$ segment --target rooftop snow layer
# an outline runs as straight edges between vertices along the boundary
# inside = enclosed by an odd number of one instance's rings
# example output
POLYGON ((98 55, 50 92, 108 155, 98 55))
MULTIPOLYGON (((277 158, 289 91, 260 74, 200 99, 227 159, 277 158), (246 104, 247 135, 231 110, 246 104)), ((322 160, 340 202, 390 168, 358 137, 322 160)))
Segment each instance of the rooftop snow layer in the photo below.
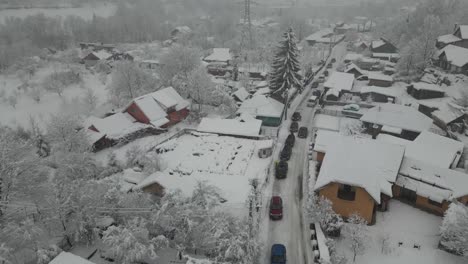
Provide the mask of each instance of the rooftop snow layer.
POLYGON ((380 204, 381 192, 392 197, 392 185, 395 181, 403 158, 404 147, 392 144, 388 144, 373 140, 343 136, 334 144, 328 147, 315 187, 315 191, 331 183, 339 183, 364 188, 375 201, 380 204))
POLYGON ((206 61, 225 62, 227 62, 232 59, 229 48, 213 48, 213 53, 203 59, 206 61))
POLYGON ((448 34, 446 35, 438 36, 437 41, 446 44, 448 44, 462 40, 456 36, 452 34, 448 34))
POLYGON ((444 92, 444 90, 438 85, 421 82, 416 82, 418 83, 412 83, 413 88, 417 90, 427 90, 440 92, 444 92))
POLYGON ((255 117, 259 116, 280 118, 283 112, 284 104, 281 103, 271 98, 264 95, 259 95, 255 94, 252 98, 250 98, 243 102, 239 109, 238 108, 238 113, 247 113, 255 117))
POLYGON ((399 94, 398 91, 394 90, 390 88, 386 88, 374 86, 363 86, 365 87, 361 87, 361 94, 366 93, 375 93, 393 97, 398 97, 399 94))
POLYGON ((352 74, 340 72, 333 72, 327 81, 325 82, 324 87, 329 89, 333 89, 339 91, 351 91, 354 81, 354 75, 352 74))
POLYGON ((94 264, 94 263, 78 256, 71 253, 65 252, 63 251, 50 262, 49 264, 94 264))
POLYGON ((326 130, 319 129, 317 132, 317 136, 315 140, 314 151, 326 153, 329 146, 334 144, 341 136, 338 132, 334 131, 326 130))
POLYGON ((468 25, 460 25, 459 24, 458 29, 460 29, 460 31, 462 39, 468 39, 468 25))
POLYGON ((388 104, 381 104, 370 109, 366 112, 363 115, 360 119, 361 121, 375 124, 384 125, 395 127, 414 132, 418 132, 427 131, 432 125, 432 119, 423 114, 416 109, 411 107, 395 104, 386 103, 388 104))
POLYGON ((151 94, 148 94, 135 99, 134 100, 134 101, 140 109, 146 116, 150 121, 151 122, 157 122, 157 121, 162 119, 166 119, 167 114, 166 112, 155 100, 151 94))
POLYGON ((379 39, 381 40, 378 40, 372 41, 371 46, 373 49, 378 48, 386 44, 383 40, 379 39))
MULTIPOLYGON (((465 115, 465 111, 464 108, 457 105, 451 102, 444 102, 438 105, 437 106, 437 110, 433 111, 431 115, 441 120, 445 123, 447 124, 465 115)), ((424 103, 426 102, 422 103, 420 104, 426 104, 424 103)))
POLYGON ((453 65, 458 67, 462 67, 468 64, 468 49, 453 45, 447 45, 447 46, 435 53, 434 58, 438 58, 443 54, 445 54, 447 61, 453 65))
POLYGON ((370 72, 368 76, 369 80, 381 80, 386 81, 393 82, 393 77, 383 74, 374 72, 370 72))
POLYGON ((239 88, 236 92, 235 91, 232 95, 237 97, 240 101, 245 101, 250 95, 244 87, 239 88))
POLYGON ((322 29, 312 34, 306 38, 306 40, 311 41, 316 41, 323 38, 323 37, 334 33, 333 30, 334 29, 328 28, 324 28, 326 29, 322 29))
POLYGON ((260 135, 260 131, 262 123, 262 121, 256 119, 242 122, 242 121, 235 119, 229 119, 207 118, 203 118, 198 126, 197 131, 201 132, 214 133, 224 135, 242 136, 251 137, 257 137, 260 135))
POLYGON ((116 113, 116 114, 103 118, 90 117, 87 121, 87 126, 93 126, 101 133, 106 135, 106 137, 111 138, 117 139, 129 134, 148 127, 148 125, 137 122, 134 121, 136 120, 127 113, 116 113))

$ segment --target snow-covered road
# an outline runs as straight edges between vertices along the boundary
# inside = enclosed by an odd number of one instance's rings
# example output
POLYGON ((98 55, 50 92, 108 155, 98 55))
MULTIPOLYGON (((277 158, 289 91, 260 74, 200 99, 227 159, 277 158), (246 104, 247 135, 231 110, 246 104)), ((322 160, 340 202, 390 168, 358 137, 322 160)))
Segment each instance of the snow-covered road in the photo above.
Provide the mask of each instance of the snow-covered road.
MULTIPOLYGON (((307 254, 310 248, 306 241, 308 223, 303 223, 303 186, 303 180, 305 168, 306 164, 308 148, 308 140, 304 139, 298 138, 296 132, 296 140, 291 158, 288 163, 288 170, 287 179, 279 180, 271 176, 272 184, 271 195, 278 195, 282 197, 283 201, 283 219, 278 221, 273 221, 269 220, 268 209, 269 203, 265 202, 265 206, 262 211, 264 220, 260 230, 263 234, 264 246, 265 252, 262 252, 263 263, 270 263, 270 250, 272 245, 277 243, 285 245, 287 250, 287 262, 293 264, 311 264, 310 260, 311 254, 307 254)), ((282 149, 284 141, 289 132, 288 131, 291 116, 295 109, 301 113, 302 118, 299 123, 299 127, 306 126, 309 130, 309 137, 313 135, 312 129, 314 108, 307 107, 307 100, 311 95, 312 90, 306 87, 306 91, 293 102, 290 112, 288 112, 288 120, 284 122, 282 129, 280 130, 277 149, 282 149)), ((333 49, 332 54, 329 59, 336 58, 338 62, 343 58, 346 53, 346 43, 340 43, 333 49)), ((264 198, 266 202, 272 196, 268 196, 264 198)), ((335 68, 338 63, 335 63, 335 68)))

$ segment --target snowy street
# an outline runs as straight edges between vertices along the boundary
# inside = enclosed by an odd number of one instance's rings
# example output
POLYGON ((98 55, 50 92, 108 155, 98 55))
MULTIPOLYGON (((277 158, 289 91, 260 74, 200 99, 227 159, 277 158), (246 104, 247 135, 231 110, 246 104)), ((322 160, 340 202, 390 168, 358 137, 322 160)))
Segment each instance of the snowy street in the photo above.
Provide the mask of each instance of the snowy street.
MULTIPOLYGON (((276 149, 282 149, 284 140, 289 133, 289 128, 291 115, 296 111, 301 113, 301 121, 298 122, 300 127, 304 126, 308 128, 308 137, 304 139, 297 137, 297 133, 295 134, 296 138, 291 158, 288 162, 288 173, 286 179, 275 179, 273 174, 270 179, 274 179, 272 186, 272 191, 271 196, 277 195, 282 197, 283 201, 283 219, 275 221, 269 220, 269 205, 266 201, 265 206, 261 230, 261 234, 266 232, 265 244, 264 247, 266 252, 263 251, 264 263, 270 263, 270 251, 271 245, 279 243, 285 245, 287 250, 287 262, 300 264, 303 263, 310 263, 311 254, 308 254, 309 246, 306 242, 308 234, 306 231, 308 224, 303 222, 303 178, 307 170, 305 166, 307 166, 308 146, 310 137, 313 137, 313 118, 314 108, 307 106, 307 100, 312 94, 312 89, 307 88, 304 93, 296 98, 288 112, 288 120, 285 120, 280 130, 279 143, 276 149)), ((334 57, 339 62, 346 53, 346 43, 343 42, 334 47, 332 54, 327 63, 334 57)), ((326 69, 324 68, 315 76, 318 76, 326 69)), ((339 64, 335 62, 334 67, 339 64)))

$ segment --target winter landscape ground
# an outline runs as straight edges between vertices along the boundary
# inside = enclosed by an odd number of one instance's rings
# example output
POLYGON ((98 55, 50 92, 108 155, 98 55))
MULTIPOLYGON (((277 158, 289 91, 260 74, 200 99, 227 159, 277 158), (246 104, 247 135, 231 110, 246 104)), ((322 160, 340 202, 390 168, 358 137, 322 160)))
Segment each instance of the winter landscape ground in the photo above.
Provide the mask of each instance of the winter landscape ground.
POLYGON ((109 264, 215 264, 279 264, 412 263, 417 264, 468 263, 468 172, 466 158, 468 139, 468 3, 460 0, 329 1, 315 0, 233 1, 223 0, 117 0, 0 0, 0 264, 109 264))

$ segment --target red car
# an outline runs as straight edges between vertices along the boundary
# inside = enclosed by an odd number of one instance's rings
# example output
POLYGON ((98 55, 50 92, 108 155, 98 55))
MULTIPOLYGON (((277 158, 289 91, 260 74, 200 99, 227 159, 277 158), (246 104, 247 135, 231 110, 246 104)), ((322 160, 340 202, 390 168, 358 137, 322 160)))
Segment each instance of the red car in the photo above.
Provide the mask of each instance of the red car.
POLYGON ((270 205, 270 219, 275 220, 277 220, 282 219, 283 213, 283 205, 282 200, 280 196, 274 196, 271 198, 270 205))

